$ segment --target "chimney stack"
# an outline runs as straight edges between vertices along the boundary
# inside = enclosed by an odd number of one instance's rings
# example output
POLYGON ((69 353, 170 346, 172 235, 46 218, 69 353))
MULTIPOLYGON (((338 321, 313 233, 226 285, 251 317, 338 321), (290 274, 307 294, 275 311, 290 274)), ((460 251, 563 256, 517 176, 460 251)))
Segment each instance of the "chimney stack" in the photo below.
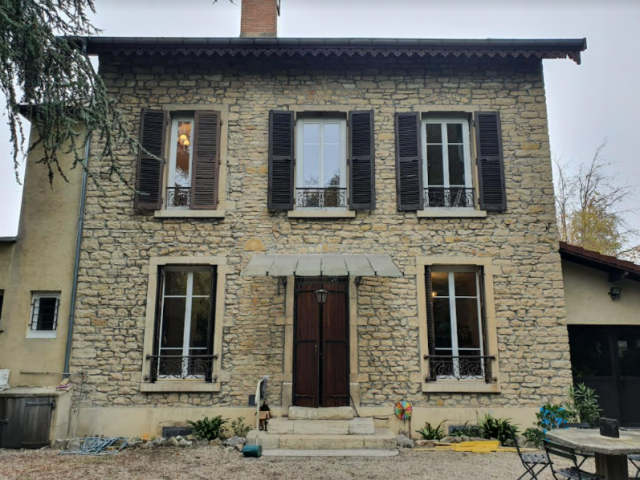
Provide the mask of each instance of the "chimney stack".
POLYGON ((277 37, 277 18, 279 14, 279 6, 280 0, 242 0, 241 11, 241 37, 277 37))

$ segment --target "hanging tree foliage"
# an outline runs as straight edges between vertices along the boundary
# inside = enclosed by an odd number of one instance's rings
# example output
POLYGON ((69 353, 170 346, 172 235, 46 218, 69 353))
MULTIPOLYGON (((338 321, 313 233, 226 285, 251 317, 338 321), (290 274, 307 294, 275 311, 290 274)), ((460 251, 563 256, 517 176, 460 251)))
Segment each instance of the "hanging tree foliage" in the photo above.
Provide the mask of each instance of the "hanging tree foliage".
POLYGON ((74 38, 99 34, 99 30, 92 25, 88 15, 95 14, 94 0, 1 0, 0 7, 0 87, 6 98, 6 112, 10 129, 14 166, 17 173, 21 155, 38 148, 41 153, 36 161, 46 166, 50 182, 58 172, 66 180, 58 155, 74 153, 73 168, 84 163, 82 149, 93 134, 100 139, 101 150, 96 153, 99 159, 106 158, 109 162, 109 175, 116 174, 123 180, 117 167, 115 151, 122 146, 136 152, 139 146, 137 140, 131 136, 131 127, 110 97, 102 80, 83 51, 81 41, 74 38), (20 114, 21 109, 26 112, 36 133, 31 144, 27 145, 20 114))

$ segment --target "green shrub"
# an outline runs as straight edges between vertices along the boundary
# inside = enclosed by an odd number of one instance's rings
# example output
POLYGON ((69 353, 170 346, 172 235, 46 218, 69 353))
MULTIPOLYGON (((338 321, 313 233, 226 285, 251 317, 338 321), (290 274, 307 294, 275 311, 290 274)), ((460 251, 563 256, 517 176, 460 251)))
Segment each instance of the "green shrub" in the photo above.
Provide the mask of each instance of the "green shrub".
POLYGON ((518 435, 518 428, 514 425, 510 419, 503 419, 495 418, 489 414, 486 414, 484 418, 479 421, 478 425, 482 430, 484 438, 489 439, 494 438, 500 441, 501 445, 507 445, 512 443, 512 437, 518 435))
POLYGON ((438 426, 434 428, 429 422, 425 422, 425 426, 421 429, 415 431, 422 436, 424 440, 440 440, 445 436, 442 427, 443 421, 438 426))
POLYGON ((533 427, 529 427, 524 431, 523 435, 528 442, 533 442, 537 448, 542 446, 545 436, 544 432, 539 428, 533 427))
POLYGON ((186 422, 193 428, 193 433, 197 438, 204 439, 211 441, 220 437, 226 428, 226 424, 228 424, 228 419, 223 419, 222 416, 217 416, 210 419, 206 416, 204 419, 193 422, 193 421, 186 422))
POLYGON ((573 419, 581 423, 587 423, 591 426, 597 425, 600 418, 600 410, 598 401, 599 397, 596 393, 594 389, 587 387, 583 384, 580 384, 576 387, 571 387, 570 390, 571 405, 569 409, 573 419))
POLYGON ((482 430, 479 425, 468 425, 468 422, 464 422, 466 423, 460 428, 458 428, 450 432, 449 436, 454 437, 459 437, 463 436, 472 437, 483 438, 483 434, 482 430))
POLYGON ((237 419, 231 422, 231 427, 233 431, 235 436, 242 437, 246 437, 248 433, 252 428, 244 423, 244 419, 242 417, 238 417, 237 419))

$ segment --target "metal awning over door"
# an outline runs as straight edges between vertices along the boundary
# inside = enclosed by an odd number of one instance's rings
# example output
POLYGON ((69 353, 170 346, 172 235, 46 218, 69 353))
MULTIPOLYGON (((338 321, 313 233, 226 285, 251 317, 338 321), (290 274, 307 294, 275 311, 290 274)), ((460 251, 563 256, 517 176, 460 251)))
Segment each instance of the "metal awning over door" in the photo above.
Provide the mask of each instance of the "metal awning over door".
POLYGON ((402 273, 395 264, 389 255, 379 254, 304 254, 298 255, 286 254, 278 255, 255 255, 242 272, 240 276, 260 276, 283 277, 289 276, 308 277, 321 277, 354 276, 403 277, 402 273))

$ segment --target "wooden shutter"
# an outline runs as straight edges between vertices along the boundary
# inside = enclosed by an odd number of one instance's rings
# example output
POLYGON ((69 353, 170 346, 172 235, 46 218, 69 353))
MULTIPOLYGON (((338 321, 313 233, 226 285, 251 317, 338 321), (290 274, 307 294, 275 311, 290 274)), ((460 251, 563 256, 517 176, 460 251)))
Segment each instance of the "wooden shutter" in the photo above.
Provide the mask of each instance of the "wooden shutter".
POLYGON ((424 204, 423 193, 422 164, 420 133, 420 113, 396 113, 396 174, 398 211, 414 211, 422 209, 424 204))
POLYGON ((163 178, 165 159, 165 138, 168 119, 168 112, 160 110, 143 109, 141 114, 140 137, 139 141, 141 146, 138 156, 135 207, 141 210, 157 210, 162 208, 162 200, 163 178))
POLYGON ((476 137, 477 142, 479 190, 480 208, 484 210, 501 211, 506 211, 506 198, 503 155, 501 129, 499 112, 478 112, 475 116, 476 137))
POLYGON ((349 113, 350 137, 349 151, 350 165, 349 187, 350 193, 350 208, 354 210, 371 210, 375 208, 375 172, 374 149, 374 111, 354 111, 349 113))
POLYGON ((191 209, 216 209, 218 201, 220 161, 220 136, 221 129, 220 112, 214 111, 195 111, 195 125, 192 182, 191 203, 191 209))
MULTIPOLYGON (((427 322, 428 346, 429 356, 436 355, 435 328, 435 322, 433 308, 433 301, 431 271, 430 267, 425 267, 426 306, 427 322)), ((430 361, 428 362, 430 370, 429 381, 436 381, 436 376, 433 371, 434 361, 430 361)))
POLYGON ((270 111, 269 122, 269 149, 268 206, 269 210, 292 210, 294 205, 294 113, 287 111, 270 111))

